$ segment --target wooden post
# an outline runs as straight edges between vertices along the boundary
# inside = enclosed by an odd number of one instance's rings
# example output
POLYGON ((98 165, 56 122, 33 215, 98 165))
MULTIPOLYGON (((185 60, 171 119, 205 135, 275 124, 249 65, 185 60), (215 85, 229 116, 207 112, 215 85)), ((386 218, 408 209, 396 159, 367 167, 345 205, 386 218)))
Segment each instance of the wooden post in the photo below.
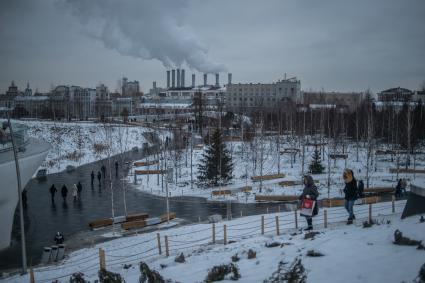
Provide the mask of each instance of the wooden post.
POLYGON ((276 233, 278 237, 280 235, 279 228, 279 216, 275 216, 276 226, 276 233))
POLYGON ((212 242, 214 245, 216 241, 215 228, 215 223, 212 223, 212 242))
POLYGON ((261 234, 264 235, 264 216, 261 216, 261 234))
POLYGON ((157 233, 157 238, 158 250, 160 256, 162 253, 161 248, 160 233, 157 233))
POLYGON ((99 248, 99 262, 100 270, 105 269, 106 269, 106 263, 104 250, 101 248, 99 248))
POLYGON ((223 227, 224 239, 224 245, 228 244, 227 243, 227 228, 226 230, 227 227, 225 223, 223 227))
POLYGON ((33 269, 31 266, 30 271, 30 277, 29 275, 30 279, 30 283, 35 283, 35 279, 33 269))
POLYGON ((278 213, 280 213, 280 204, 278 207, 278 213))
POLYGON ((370 203, 369 206, 369 223, 372 223, 372 203, 370 203))
POLYGON ((393 194, 392 199, 392 213, 395 213, 395 197, 393 194))
POLYGON ((295 229, 298 229, 298 223, 297 212, 297 208, 294 212, 295 222, 295 229))
POLYGON ((267 206, 266 211, 267 215, 269 212, 269 208, 267 206))
POLYGON ((165 239, 166 256, 168 257, 169 255, 169 246, 168 241, 168 237, 166 234, 165 239))
POLYGON ((328 225, 327 220, 327 211, 325 208, 324 213, 324 228, 327 228, 327 223, 328 225))
POLYGON ((243 217, 243 214, 241 209, 240 214, 240 216, 243 217))

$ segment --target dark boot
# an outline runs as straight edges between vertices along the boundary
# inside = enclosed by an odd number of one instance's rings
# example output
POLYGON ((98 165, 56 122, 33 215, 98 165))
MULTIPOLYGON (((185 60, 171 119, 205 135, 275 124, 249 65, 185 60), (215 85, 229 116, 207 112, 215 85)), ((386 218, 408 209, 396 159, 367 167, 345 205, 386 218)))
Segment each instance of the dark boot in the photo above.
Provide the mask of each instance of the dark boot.
POLYGON ((305 231, 309 231, 313 230, 312 219, 313 218, 307 218, 307 221, 308 227, 303 230, 305 231))

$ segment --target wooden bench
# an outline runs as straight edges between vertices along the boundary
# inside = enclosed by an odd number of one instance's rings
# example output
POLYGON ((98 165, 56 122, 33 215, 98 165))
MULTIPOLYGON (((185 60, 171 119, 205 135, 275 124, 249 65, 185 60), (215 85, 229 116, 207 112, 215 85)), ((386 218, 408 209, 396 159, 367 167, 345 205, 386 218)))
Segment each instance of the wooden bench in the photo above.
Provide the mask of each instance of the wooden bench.
POLYGON ((425 169, 411 169, 399 168, 397 171, 397 168, 390 168, 389 171, 391 173, 397 173, 398 170, 398 173, 412 173, 425 174, 425 169))
POLYGON ((379 196, 371 196, 373 197, 369 197, 361 198, 362 204, 367 204, 376 203, 382 200, 381 199, 379 196))
POLYGON ((289 195, 256 195, 255 198, 256 201, 292 201, 290 202, 299 200, 299 196, 289 195))
POLYGON ((375 188, 366 188, 364 189, 364 193, 375 193, 379 194, 380 193, 392 193, 394 192, 394 188, 390 187, 377 187, 375 188))
POLYGON ((94 220, 90 222, 89 221, 89 226, 91 229, 103 227, 108 226, 113 224, 113 220, 109 218, 107 219, 102 219, 94 220))
POLYGON ((214 196, 227 195, 231 195, 232 192, 229 190, 214 190, 216 191, 212 191, 212 195, 214 196))
POLYGON ((246 186, 236 189, 241 192, 250 192, 252 191, 252 187, 250 186, 246 186))
POLYGON ((332 159, 346 159, 348 158, 348 154, 331 154, 328 156, 332 159))
POLYGON ((329 199, 328 198, 318 201, 321 203, 322 207, 337 207, 344 206, 345 204, 345 199, 337 199, 333 198, 329 199))
POLYGON ((135 170, 135 174, 138 175, 157 174, 165 174, 168 172, 165 170, 135 170))
POLYGON ((158 164, 158 160, 155 160, 151 161, 144 161, 134 162, 134 166, 136 167, 147 166, 158 164))
POLYGON ((146 227, 146 221, 144 220, 139 220, 135 221, 131 221, 125 222, 121 224, 121 228, 125 230, 133 229, 137 228, 141 228, 146 227))
POLYGON ((300 184, 300 182, 294 181, 282 181, 278 183, 278 185, 283 187, 286 186, 294 186, 298 184, 300 184))
MULTIPOLYGON (((160 218, 162 222, 168 221, 167 220, 167 213, 162 215, 161 214, 160 218)), ((169 215, 169 219, 171 220, 176 218, 176 213, 172 212, 170 212, 169 215)))
POLYGON ((251 177, 251 179, 253 182, 257 182, 263 180, 263 181, 267 180, 271 180, 275 179, 284 178, 285 176, 285 174, 269 174, 271 175, 254 176, 251 177))
POLYGON ((137 214, 127 215, 126 220, 127 221, 133 221, 144 220, 148 218, 150 216, 146 213, 141 213, 137 214))

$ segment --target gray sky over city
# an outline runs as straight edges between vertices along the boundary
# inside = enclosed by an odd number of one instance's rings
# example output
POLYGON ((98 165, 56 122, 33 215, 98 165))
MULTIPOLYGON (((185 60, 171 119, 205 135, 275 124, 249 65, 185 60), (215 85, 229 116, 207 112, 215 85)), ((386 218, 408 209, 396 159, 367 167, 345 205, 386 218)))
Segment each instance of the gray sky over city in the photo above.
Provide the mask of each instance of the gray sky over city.
MULTIPOLYGON (((271 82, 283 78, 284 74, 298 77, 304 90, 309 89, 335 91, 361 91, 369 88, 375 92, 387 88, 399 86, 416 89, 425 81, 425 0, 379 0, 375 1, 365 0, 350 1, 332 0, 313 1, 295 0, 216 0, 212 1, 186 0, 153 1, 147 0, 95 0, 91 1, 75 0, 0 0, 0 93, 4 93, 13 79, 22 90, 28 80, 34 90, 47 91, 54 85, 64 84, 94 87, 100 82, 104 83, 113 91, 117 88, 119 79, 124 76, 140 82, 143 91, 148 91, 154 80, 164 86, 166 67, 181 66, 187 68, 186 73, 197 72, 197 82, 201 82, 200 72, 221 72, 221 82, 227 82, 226 71, 233 72, 233 82, 271 82)), ((187 84, 191 75, 186 75, 187 84)))

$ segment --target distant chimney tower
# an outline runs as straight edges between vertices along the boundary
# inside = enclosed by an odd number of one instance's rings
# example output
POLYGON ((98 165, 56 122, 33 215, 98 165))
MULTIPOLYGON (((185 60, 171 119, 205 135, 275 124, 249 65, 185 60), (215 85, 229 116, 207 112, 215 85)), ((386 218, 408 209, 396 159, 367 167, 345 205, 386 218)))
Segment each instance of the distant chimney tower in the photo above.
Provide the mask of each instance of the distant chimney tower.
POLYGON ((185 87, 185 69, 182 69, 181 72, 181 87, 185 88, 183 87, 185 87))
POLYGON ((192 74, 192 88, 195 88, 195 74, 192 74))
POLYGON ((181 84, 180 79, 180 69, 177 69, 177 88, 180 88, 181 84))
POLYGON ((216 81, 215 84, 216 87, 219 87, 219 73, 216 73, 215 76, 216 81))
POLYGON ((156 81, 153 81, 153 89, 156 90, 156 81))
POLYGON ((204 78, 204 86, 207 86, 207 75, 205 72, 203 76, 204 78))
POLYGON ((232 73, 228 73, 228 85, 231 85, 232 83, 232 73))
POLYGON ((171 88, 170 87, 170 70, 167 70, 167 89, 171 88))
POLYGON ((175 71, 173 68, 172 73, 172 88, 175 88, 175 71))

